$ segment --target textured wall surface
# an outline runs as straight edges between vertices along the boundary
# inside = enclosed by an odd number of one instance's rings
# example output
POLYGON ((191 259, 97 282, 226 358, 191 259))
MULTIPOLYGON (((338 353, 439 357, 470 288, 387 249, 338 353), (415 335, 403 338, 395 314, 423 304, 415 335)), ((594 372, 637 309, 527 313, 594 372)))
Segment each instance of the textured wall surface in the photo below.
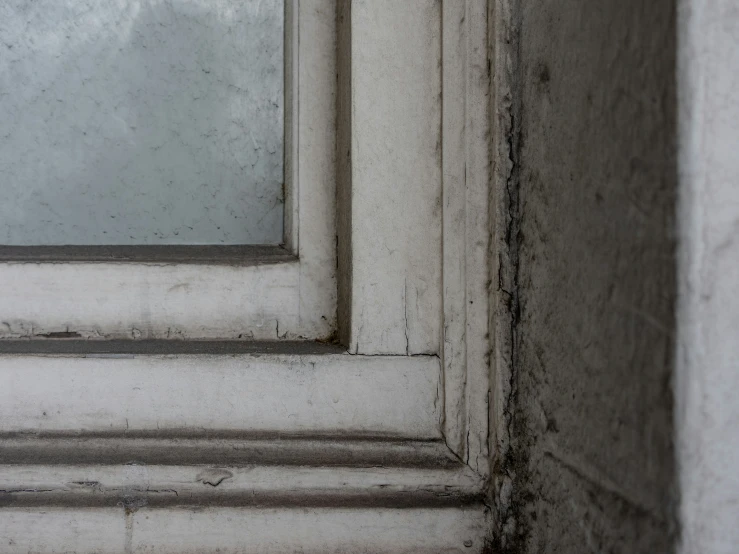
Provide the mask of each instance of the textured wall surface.
POLYGON ((13 0, 0 2, 0 195, 0 244, 245 244, 282 242, 283 124, 283 0, 244 2, 232 0, 121 0, 114 2, 79 0, 13 0))
POLYGON ((674 355, 675 251, 674 215, 676 190, 675 10, 673 0, 604 0, 522 0, 513 19, 520 29, 518 52, 518 97, 512 155, 520 184, 515 215, 519 232, 511 239, 517 251, 518 309, 514 315, 512 448, 502 470, 513 476, 513 491, 507 519, 501 523, 505 552, 568 553, 592 552, 653 553, 670 551, 674 540, 673 520, 672 369, 674 355))
POLYGON ((739 551, 739 330, 739 93, 739 4, 734 0, 680 0, 679 92, 680 108, 680 283, 676 421, 678 430, 678 470, 680 475, 682 552, 686 554, 729 554, 739 551))

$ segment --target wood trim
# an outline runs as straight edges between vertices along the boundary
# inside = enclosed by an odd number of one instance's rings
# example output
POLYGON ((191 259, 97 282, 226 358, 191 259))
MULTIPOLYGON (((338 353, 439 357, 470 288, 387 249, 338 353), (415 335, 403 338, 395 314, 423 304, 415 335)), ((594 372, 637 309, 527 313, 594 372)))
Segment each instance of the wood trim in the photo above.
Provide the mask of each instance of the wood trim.
POLYGON ((149 465, 130 463, 123 465, 0 465, 0 504, 3 508, 39 506, 114 507, 121 504, 132 508, 190 506, 238 506, 326 508, 358 507, 393 508, 458 506, 479 503, 483 500, 483 480, 468 468, 438 469, 434 468, 352 467, 313 467, 265 465, 149 465))
POLYGON ((285 65, 284 69, 285 81, 285 103, 284 138, 285 142, 284 175, 285 216, 284 221, 284 241, 286 249, 296 255, 299 251, 299 162, 299 85, 300 26, 298 21, 299 9, 299 0, 285 0, 285 65))
POLYGON ((297 113, 297 144, 293 147, 297 152, 297 159, 292 159, 294 183, 292 187, 298 200, 296 225, 298 234, 293 245, 300 261, 298 278, 299 300, 297 307, 299 326, 312 332, 300 334, 306 338, 324 338, 334 336, 337 326, 336 176, 335 171, 336 124, 336 52, 337 48, 336 17, 336 0, 290 0, 298 27, 292 38, 299 43, 292 50, 297 53, 296 88, 298 92, 297 106, 292 106, 297 113))
POLYGON ((2 509, 4 552, 8 554, 57 554, 73 552, 104 554, 201 554, 205 553, 278 554, 289 552, 332 554, 371 552, 376 554, 433 553, 446 554, 484 552, 486 547, 485 532, 489 525, 489 513, 482 504, 465 507, 433 509, 427 508, 280 508, 141 509, 124 511, 120 508, 96 509, 2 509))
POLYGON ((342 235, 339 256, 342 299, 341 338, 352 353, 374 355, 439 354, 441 330, 441 190, 440 136, 441 104, 440 34, 441 3, 434 0, 399 2, 395 0, 343 0, 340 4, 339 79, 341 116, 339 138, 339 206, 342 235))
MULTIPOLYGON (((490 518, 485 502, 489 481, 490 324, 491 229, 500 224, 490 212, 490 95, 488 7, 486 0, 447 0, 423 3, 429 10, 391 1, 353 0, 339 48, 339 89, 346 93, 350 155, 347 165, 349 198, 349 282, 348 346, 367 355, 228 352, 213 354, 98 353, 96 357, 55 353, 0 356, 0 380, 11 385, 0 390, 0 479, 5 475, 2 517, 9 552, 206 552, 364 551, 381 552, 482 552, 489 548, 490 518), (411 121, 416 115, 430 125, 428 133, 411 143, 428 173, 422 190, 383 178, 369 179, 381 145, 400 144, 392 134, 372 137, 378 123, 355 110, 381 110, 366 93, 368 85, 395 88, 399 83, 381 72, 358 81, 356 71, 371 62, 359 56, 393 51, 403 63, 414 64, 412 54, 375 43, 370 50, 355 26, 382 10, 398 10, 423 22, 411 29, 397 18, 382 27, 399 44, 408 32, 416 45, 428 40, 425 60, 442 60, 406 76, 419 91, 435 90, 441 101, 420 103, 422 115, 414 114, 407 90, 378 99, 401 102, 411 121), (417 302, 408 302, 408 278, 414 288, 423 280, 427 287, 417 302), (383 202, 387 213, 371 212, 362 194, 383 202), (439 141, 438 153, 426 148, 429 137, 439 141), (29 378, 42 393, 22 388, 29 378), (352 63, 341 72, 342 51, 352 63), (357 104, 356 90, 365 90, 364 103, 357 104), (348 76, 348 89, 341 89, 341 75, 348 76)), ((334 273, 333 246, 311 251, 305 232, 324 236, 333 219, 307 222, 311 195, 299 197, 300 238, 291 243, 301 262, 285 262, 300 283, 326 277, 326 266, 334 273)), ((324 66, 319 54, 337 39, 321 30, 336 2, 319 0, 299 38, 324 36, 321 49, 301 49, 300 71, 324 66)), ((330 155, 298 169, 301 196, 306 183, 334 180, 333 142, 330 155)), ((334 136, 315 115, 325 108, 319 98, 316 111, 300 105, 298 131, 325 141, 334 136)), ((206 320, 210 311, 236 309, 225 304, 200 307, 206 320)), ((298 320, 311 310, 308 301, 299 300, 298 320)), ((339 216, 348 205, 339 196, 339 216)), ((419 159, 406 160, 409 171, 419 159)), ((335 96, 327 97, 334 114, 335 96)))
POLYGON ((337 0, 337 86, 336 109, 337 120, 336 141, 337 233, 337 316, 338 338, 344 346, 352 344, 352 273, 352 207, 351 203, 352 183, 352 83, 351 0, 337 0))
POLYGON ((376 436, 327 435, 299 433, 274 433, 193 431, 179 432, 165 430, 152 432, 100 433, 61 432, 33 433, 14 433, 1 435, 0 464, 29 465, 50 465, 61 461, 66 465, 121 465, 131 463, 146 465, 202 465, 217 464, 243 467, 248 466, 363 467, 416 468, 453 470, 461 469, 459 461, 441 441, 418 441, 376 436))
POLYGON ((147 247, 62 247, 55 256, 45 247, 0 248, 0 302, 3 306, 0 339, 35 338, 64 333, 81 338, 110 339, 245 339, 264 340, 329 339, 336 331, 336 316, 335 131, 336 45, 335 0, 314 0, 304 5, 298 0, 287 1, 286 33, 290 32, 287 116, 291 131, 287 136, 287 189, 286 230, 290 235, 287 251, 278 247, 167 247, 169 253, 158 258, 163 249, 147 247))
MULTIPOLYGON (((301 279, 300 262, 295 259, 276 263, 241 265, 215 265, 208 263, 75 262, 62 264, 50 262, 0 262, 0 280, 3 284, 0 301, 4 308, 3 319, 0 325, 0 339, 39 339, 64 333, 68 336, 87 339, 238 339, 273 340, 327 335, 331 330, 305 325, 300 312, 301 279)), ((331 312, 325 313, 330 321, 331 312)))
POLYGON ((332 343, 315 341, 245 341, 241 340, 209 341, 157 340, 83 340, 67 338, 65 332, 62 337, 47 337, 53 340, 0 340, 0 356, 9 354, 24 355, 71 355, 87 357, 131 358, 142 355, 219 355, 223 356, 245 354, 261 355, 270 354, 295 355, 315 355, 344 354, 344 349, 332 343))
POLYGON ((464 461, 486 476, 489 469, 489 405, 492 398, 490 360, 491 349, 489 291, 491 284, 491 155, 489 22, 487 0, 445 0, 439 3, 404 4, 347 0, 339 3, 339 92, 338 172, 340 223, 340 336, 351 352, 373 354, 440 353, 443 361, 444 410, 441 425, 449 447, 464 461), (404 133, 416 130, 410 139, 404 133))
POLYGON ((432 356, 406 357, 381 357, 340 355, 278 355, 272 354, 204 355, 148 355, 125 357, 107 357, 4 355, 0 360, 0 433, 23 432, 65 431, 121 433, 162 429, 198 434, 204 431, 221 432, 336 434, 401 437, 412 439, 440 439, 439 359, 432 356))
POLYGON ((133 263, 156 264, 166 263, 185 264, 206 264, 239 266, 246 265, 258 265, 294 261, 297 257, 281 246, 247 245, 210 245, 202 246, 186 245, 82 246, 14 246, 0 245, 0 262, 89 263, 133 263))
POLYGON ((443 117, 442 121, 443 215, 443 313, 444 317, 443 340, 443 361, 445 392, 444 433, 448 446, 462 458, 466 458, 466 412, 467 348, 466 334, 467 320, 467 237, 466 233, 467 219, 467 158, 465 132, 467 98, 466 75, 467 71, 466 24, 466 0, 445 0, 443 4, 442 33, 442 70, 443 86, 442 95, 443 117))
POLYGON ((442 124, 443 206, 443 360, 445 395, 444 435, 450 448, 463 460, 484 476, 488 473, 490 452, 488 423, 489 403, 491 397, 489 315, 488 291, 491 284, 490 255, 490 120, 489 115, 490 71, 488 48, 487 4, 486 0, 444 0, 442 26, 443 61, 442 124))

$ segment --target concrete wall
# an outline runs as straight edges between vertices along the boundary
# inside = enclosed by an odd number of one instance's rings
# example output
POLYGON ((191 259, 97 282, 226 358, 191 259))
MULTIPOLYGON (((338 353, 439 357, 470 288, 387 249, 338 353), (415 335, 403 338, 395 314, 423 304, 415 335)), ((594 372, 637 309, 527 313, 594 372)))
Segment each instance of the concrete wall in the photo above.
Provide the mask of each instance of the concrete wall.
POLYGON ((680 476, 682 548, 683 553, 727 554, 739 551, 739 397, 739 193, 739 4, 734 0, 681 0, 680 5, 679 85, 680 115, 680 245, 676 422, 678 434, 678 467, 680 476))
POLYGON ((654 553, 671 551, 674 543, 672 504, 674 487, 672 389, 676 292, 674 217, 676 190, 675 10, 673 0, 523 0, 514 7, 513 26, 519 28, 517 58, 512 159, 519 188, 514 208, 511 248, 515 250, 518 296, 514 302, 510 450, 497 466, 498 472, 511 477, 513 493, 499 511, 500 552, 563 553, 596 552, 654 553))

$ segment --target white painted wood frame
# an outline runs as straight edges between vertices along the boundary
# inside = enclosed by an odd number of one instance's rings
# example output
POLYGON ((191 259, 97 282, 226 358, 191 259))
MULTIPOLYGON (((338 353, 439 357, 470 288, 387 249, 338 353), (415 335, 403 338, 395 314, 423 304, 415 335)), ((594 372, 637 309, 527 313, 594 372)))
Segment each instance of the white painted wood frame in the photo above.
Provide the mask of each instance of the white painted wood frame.
MULTIPOLYGON (((295 194, 286 206, 294 226, 286 225, 286 242, 300 259, 244 268, 196 266, 215 290, 214 306, 198 306, 207 325, 184 319, 186 337, 223 338, 223 327, 209 326, 229 301, 221 289, 227 277, 245 291, 257 284, 239 281, 249 272, 301 269, 296 282, 319 280, 326 296, 307 295, 301 302, 290 291, 274 292, 275 303, 288 296, 311 318, 336 301, 338 275, 338 330, 346 347, 289 342, 254 343, 252 348, 193 346, 186 340, 178 347, 140 341, 85 350, 48 340, 31 352, 7 343, 0 357, 0 551, 52 553, 357 552, 489 552, 489 403, 491 396, 488 286, 491 273, 490 33, 487 0, 289 0, 288 13, 299 23, 287 42, 300 45, 287 73, 298 77, 330 67, 329 97, 300 99, 286 134, 299 164, 288 165, 295 194), (331 181, 318 196, 307 195, 304 183, 331 181), (302 148, 312 143, 323 163, 304 159, 302 148), (329 119, 321 118, 324 102, 331 102, 329 119), (338 271, 335 256, 334 224, 338 233, 338 271), (319 146, 330 134, 331 153, 319 146), (312 241, 328 233, 331 245, 312 241), (336 203, 322 195, 336 191, 336 203)), ((257 338, 316 336, 334 329, 334 321, 303 328, 294 314, 257 338)), ((150 264, 173 280, 193 264, 150 264)), ((259 300, 231 297, 227 315, 270 297, 268 292, 259 300)), ((139 338, 167 336, 162 327, 139 338)))
POLYGON ((285 24, 286 44, 285 247, 132 247, 128 248, 82 247, 0 247, 0 338, 40 338, 65 334, 87 339, 245 339, 262 340, 327 338, 333 334, 336 327, 336 247, 334 157, 335 149, 335 67, 336 49, 334 1, 316 0, 299 9, 297 0, 287 0, 285 24), (172 260, 161 254, 174 251, 180 253, 172 260))

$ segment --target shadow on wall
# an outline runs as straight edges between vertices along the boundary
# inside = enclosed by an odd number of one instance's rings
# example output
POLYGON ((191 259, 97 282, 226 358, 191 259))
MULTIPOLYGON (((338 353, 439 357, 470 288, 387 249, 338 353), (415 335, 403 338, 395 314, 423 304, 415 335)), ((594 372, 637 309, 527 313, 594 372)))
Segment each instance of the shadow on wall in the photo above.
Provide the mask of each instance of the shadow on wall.
POLYGON ((675 0, 609 0, 602 2, 566 0, 513 3, 518 11, 514 17, 519 33, 515 121, 519 125, 514 156, 518 173, 518 196, 515 211, 517 230, 512 235, 520 311, 515 327, 512 447, 499 470, 514 481, 512 498, 500 512, 501 552, 562 553, 597 552, 639 553, 670 552, 674 544, 673 505, 674 465, 671 380, 673 375, 675 283, 676 119, 675 0))

